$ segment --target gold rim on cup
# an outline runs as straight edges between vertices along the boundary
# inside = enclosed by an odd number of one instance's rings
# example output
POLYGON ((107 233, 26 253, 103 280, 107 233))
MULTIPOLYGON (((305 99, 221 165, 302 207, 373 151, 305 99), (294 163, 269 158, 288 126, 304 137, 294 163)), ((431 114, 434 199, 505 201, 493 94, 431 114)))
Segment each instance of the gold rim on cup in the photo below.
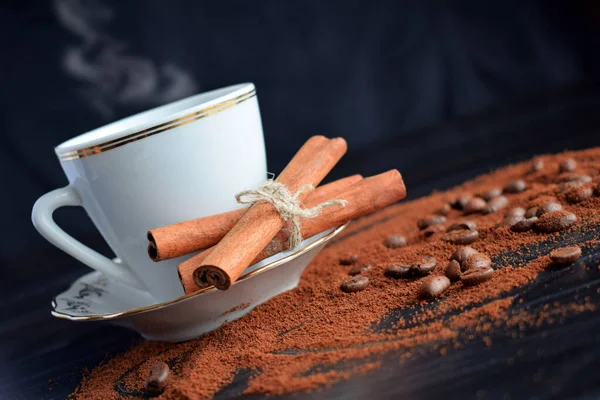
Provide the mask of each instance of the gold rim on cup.
POLYGON ((155 135, 218 113, 233 107, 256 96, 256 88, 248 92, 236 97, 205 108, 170 121, 115 139, 96 145, 58 154, 59 161, 68 161, 86 157, 101 153, 124 145, 139 140, 155 135))

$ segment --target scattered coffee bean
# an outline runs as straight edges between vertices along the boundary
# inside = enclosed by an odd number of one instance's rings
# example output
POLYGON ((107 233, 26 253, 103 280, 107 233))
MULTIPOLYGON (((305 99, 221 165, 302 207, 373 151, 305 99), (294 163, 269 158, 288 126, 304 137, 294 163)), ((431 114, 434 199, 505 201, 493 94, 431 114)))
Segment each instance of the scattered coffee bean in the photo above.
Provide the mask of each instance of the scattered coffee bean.
POLYGON ((340 289, 344 292, 348 293, 357 292, 364 290, 369 284, 369 279, 366 277, 361 275, 357 275, 352 278, 346 281, 341 284, 340 289))
POLYGON ((583 184, 588 183, 592 181, 592 177, 588 175, 581 175, 578 180, 580 182, 585 183, 583 184))
POLYGON ((488 280, 492 278, 494 273, 494 269, 490 266, 485 267, 479 267, 470 269, 461 274, 460 279, 465 286, 471 286, 479 284, 488 280))
POLYGON ((539 195, 539 196, 535 198, 530 201, 530 207, 538 207, 542 204, 548 202, 557 202, 557 198, 555 196, 543 195, 539 195))
POLYGON ((479 197, 474 197, 469 200, 469 202, 464 206, 463 210, 465 214, 477 213, 480 212, 485 208, 487 204, 485 200, 479 197))
POLYGON ((423 233, 425 237, 429 237, 435 234, 436 233, 443 232, 445 228, 444 227, 443 225, 434 225, 430 226, 423 231, 423 233))
POLYGON ((543 213, 542 211, 541 213, 540 207, 530 207, 526 212, 524 215, 525 218, 528 218, 537 217, 543 213))
POLYGON ((457 248, 457 249, 452 255, 450 259, 451 261, 455 259, 458 263, 462 265, 470 255, 474 254, 478 254, 478 251, 468 246, 461 246, 457 248))
POLYGON ((487 204, 485 208, 482 211, 483 214, 488 214, 493 213, 508 206, 509 202, 507 198, 505 196, 501 195, 491 199, 487 204))
POLYGON ((414 272, 410 265, 393 265, 388 267, 387 267, 384 273, 386 277, 397 279, 405 278, 413 276, 414 272))
POLYGON ((477 230, 477 224, 473 221, 468 220, 466 221, 459 222, 451 225, 447 228, 446 232, 450 232, 456 230, 477 230))
POLYGON ((437 262, 435 258, 431 256, 424 256, 416 263, 412 267, 416 274, 422 275, 426 275, 430 273, 435 267, 437 262))
POLYGON ((420 291, 421 296, 427 298, 434 298, 440 296, 450 285, 450 281, 447 277, 443 276, 431 276, 423 279, 421 286, 420 291))
POLYGON ((392 235, 388 237, 387 237, 384 242, 385 246, 389 248, 394 249, 406 246, 407 242, 405 238, 403 236, 399 235, 392 235))
POLYGON ((512 216, 514 217, 509 217, 505 218, 496 225, 496 228, 509 227, 510 227, 522 220, 525 217, 519 216, 512 216))
POLYGON ((534 216, 534 217, 529 218, 525 218, 510 227, 511 230, 515 232, 525 232, 531 230, 538 219, 539 218, 534 216))
POLYGON ((585 186, 581 186, 572 189, 565 193, 565 197, 568 202, 572 204, 578 203, 588 199, 592 197, 593 191, 591 187, 585 186))
POLYGON ((570 264, 574 262, 581 257, 582 253, 580 247, 576 246, 571 246, 569 247, 564 247, 553 250, 550 254, 550 258, 553 263, 563 265, 570 264))
POLYGON ((560 162, 559 167, 559 171, 562 172, 570 172, 575 170, 577 166, 577 164, 575 160, 571 158, 569 158, 560 162))
POLYGON ((348 275, 353 276, 360 274, 364 271, 368 271, 373 267, 370 265, 355 265, 349 270, 348 275))
POLYGON ((448 215, 451 209, 450 205, 447 203, 440 207, 442 208, 437 209, 434 213, 439 215, 446 216, 448 215))
POLYGON ((544 169, 544 163, 542 159, 540 158, 534 158, 530 167, 529 172, 532 173, 538 172, 544 169))
POLYGON ((527 186, 524 180, 516 180, 506 185, 503 190, 504 193, 520 193, 526 190, 527 186))
POLYGON ((563 208, 561 204, 557 202, 553 201, 549 201, 551 202, 545 202, 540 205, 537 213, 536 216, 539 217, 545 213, 549 212, 558 211, 562 210, 563 208))
POLYGON ((500 188, 493 188, 482 193, 481 196, 485 201, 488 201, 495 197, 500 196, 502 193, 502 189, 500 188))
POLYGON ((441 239, 450 243, 455 244, 464 245, 472 243, 479 239, 479 232, 472 230, 457 230, 455 231, 449 232, 443 235, 441 239))
POLYGON ((572 173, 566 173, 559 176, 558 183, 560 183, 558 191, 562 193, 581 186, 592 181, 591 177, 587 175, 583 175, 572 173))
POLYGON ((558 210, 560 211, 555 211, 546 213, 541 216, 535 224, 534 226, 537 231, 542 232, 549 233, 561 231, 566 229, 577 221, 577 218, 575 214, 562 210, 558 210))
POLYGON ((446 222, 446 218, 444 216, 440 215, 433 215, 420 219, 417 223, 417 225, 422 231, 430 226, 439 224, 443 224, 446 222))
POLYGON ((587 175, 585 175, 574 173, 564 173, 560 175, 557 178, 556 182, 558 183, 571 182, 575 181, 583 183, 587 183, 592 181, 591 177, 587 175))
POLYGON ((472 195, 468 194, 464 194, 459 196, 454 200, 450 203, 451 207, 460 210, 462 210, 466 205, 472 197, 472 195))
POLYGON ((340 258, 339 263, 346 266, 356 264, 354 263, 358 262, 358 256, 354 255, 350 255, 350 256, 340 258))
POLYGON ((449 264, 447 266, 445 272, 446 277, 452 282, 458 281, 460 278, 462 271, 461 272, 461 267, 458 261, 456 260, 451 260, 449 264))
POLYGON ((486 254, 480 253, 475 253, 477 254, 472 254, 468 256, 466 260, 461 264, 461 271, 467 271, 476 268, 483 267, 487 267, 491 266, 491 259, 486 254))
POLYGON ((170 375, 170 371, 169 366, 163 362, 159 362, 152 365, 149 375, 146 380, 145 384, 145 388, 149 395, 158 395, 164 392, 168 384, 170 375))
POLYGON ((520 207, 513 207, 515 208, 511 208, 505 213, 504 218, 513 217, 515 216, 522 217, 524 216, 526 212, 524 208, 520 207))
POLYGON ((599 181, 594 190, 594 192, 596 196, 600 196, 600 183, 599 181))
POLYGON ((580 181, 568 181, 570 182, 565 182, 560 184, 559 187, 559 193, 563 193, 575 188, 582 186, 584 184, 580 181))

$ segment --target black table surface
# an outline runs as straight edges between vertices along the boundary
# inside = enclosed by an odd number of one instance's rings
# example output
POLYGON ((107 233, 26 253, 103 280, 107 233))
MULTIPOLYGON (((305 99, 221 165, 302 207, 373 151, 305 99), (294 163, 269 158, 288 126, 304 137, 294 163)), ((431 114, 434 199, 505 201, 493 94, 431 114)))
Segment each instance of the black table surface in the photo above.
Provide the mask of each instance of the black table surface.
MULTIPOLYGON (((354 377, 317 392, 292 394, 282 397, 301 398, 409 398, 413 399, 446 398, 540 399, 553 398, 600 398, 600 381, 597 377, 600 366, 600 311, 589 311, 566 316, 559 321, 513 332, 504 328, 491 332, 492 346, 488 347, 480 340, 466 341, 463 347, 449 350, 442 358, 434 344, 421 346, 411 359, 398 363, 399 349, 380 358, 381 367, 364 375, 354 377)), ((332 175, 331 179, 352 173, 372 174, 396 167, 403 173, 411 199, 426 194, 435 189, 443 189, 507 163, 525 159, 534 154, 597 146, 600 142, 595 134, 600 126, 600 84, 588 84, 526 100, 510 107, 488 111, 485 115, 468 118, 363 149, 352 150, 332 175)), ((66 289, 72 281, 90 270, 56 249, 50 247, 27 252, 3 267, 0 277, 0 308, 3 321, 0 330, 0 399, 63 399, 77 387, 84 369, 91 369, 108 357, 121 352, 142 340, 136 333, 98 322, 72 322, 51 318, 50 303, 53 296, 66 289)), ((569 269, 545 271, 532 282, 507 295, 514 295, 523 300, 515 310, 528 306, 532 313, 546 305, 570 302, 587 297, 596 305, 600 305, 600 247, 587 249, 582 259, 569 269)), ((215 396, 219 399, 241 397, 251 372, 241 370, 232 382, 215 396)), ((564 237, 565 242, 572 243, 589 240, 591 235, 600 236, 600 226, 594 233, 575 231, 564 237)), ((542 246, 511 255, 526 260, 546 250, 542 246)), ((386 316, 379 325, 384 326, 400 317, 403 312, 399 311, 386 316)), ((98 236, 83 239, 96 248, 104 245, 98 236)))

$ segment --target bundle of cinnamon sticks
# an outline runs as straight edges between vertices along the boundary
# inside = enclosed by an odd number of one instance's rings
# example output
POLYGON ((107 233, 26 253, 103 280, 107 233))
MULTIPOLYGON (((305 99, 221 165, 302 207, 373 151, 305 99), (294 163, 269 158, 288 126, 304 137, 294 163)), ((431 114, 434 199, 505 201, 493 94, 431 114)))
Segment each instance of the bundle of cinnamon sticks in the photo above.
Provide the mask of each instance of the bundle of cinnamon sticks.
MULTIPOLYGON (((190 293, 209 286, 224 290, 229 288, 240 276, 247 267, 288 248, 290 237, 290 229, 273 205, 261 200, 246 208, 157 228, 148 232, 148 253, 151 259, 157 262, 204 250, 179 265, 178 271, 185 292, 190 293)), ((366 179, 356 174, 322 186, 313 191, 298 192, 298 200, 303 202, 305 207, 310 208, 333 199, 344 199, 346 204, 322 208, 314 218, 301 218, 300 232, 304 239, 394 203, 405 197, 406 191, 401 175, 396 169, 366 179)), ((275 181, 283 184, 291 194, 295 193, 308 184, 316 188, 346 152, 347 144, 343 138, 329 139, 323 136, 314 136, 305 143, 275 181)))

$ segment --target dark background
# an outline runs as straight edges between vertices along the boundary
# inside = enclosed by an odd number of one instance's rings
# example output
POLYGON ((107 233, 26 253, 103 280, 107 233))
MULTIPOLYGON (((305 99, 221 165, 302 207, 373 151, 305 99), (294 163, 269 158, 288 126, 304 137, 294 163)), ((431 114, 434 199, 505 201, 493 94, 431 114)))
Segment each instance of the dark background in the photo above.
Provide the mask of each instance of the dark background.
MULTIPOLYGON (((88 270, 45 242, 30 224, 30 211, 35 200, 44 193, 67 183, 52 148, 66 139, 128 115, 199 92, 247 81, 256 84, 261 109, 270 171, 278 173, 301 144, 312 134, 346 137, 350 152, 331 175, 331 179, 353 173, 372 174, 396 167, 403 173, 410 198, 448 187, 477 174, 536 154, 598 145, 600 93, 600 7, 593 1, 395 1, 158 1, 22 1, 0 1, 0 169, 4 183, 0 200, 5 216, 0 238, 0 292, 3 323, 0 327, 0 376, 11 398, 39 398, 43 394, 61 399, 76 385, 81 367, 92 367, 106 354, 122 349, 136 340, 134 335, 115 328, 53 320, 48 313, 51 298, 88 270), (61 382, 51 393, 46 382, 50 377, 61 382)), ((81 209, 57 211, 58 224, 87 244, 111 254, 81 209)))

